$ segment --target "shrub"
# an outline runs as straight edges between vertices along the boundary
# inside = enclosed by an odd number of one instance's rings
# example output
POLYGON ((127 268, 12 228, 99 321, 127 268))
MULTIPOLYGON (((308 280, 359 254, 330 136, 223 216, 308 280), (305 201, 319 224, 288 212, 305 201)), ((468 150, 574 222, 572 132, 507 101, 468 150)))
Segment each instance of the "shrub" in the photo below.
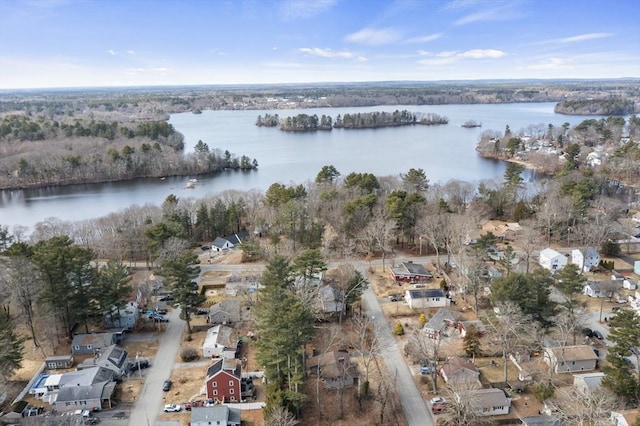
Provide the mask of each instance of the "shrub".
POLYGON ((181 359, 185 362, 190 362, 195 360, 199 358, 198 353, 196 349, 192 347, 185 347, 181 352, 181 359))
POLYGON ((424 313, 421 313, 419 319, 419 324, 420 328, 423 328, 427 322, 427 321, 426 317, 424 313))
POLYGON ((400 322, 398 322, 395 326, 393 330, 393 332, 394 334, 399 336, 404 335, 404 328, 400 322))

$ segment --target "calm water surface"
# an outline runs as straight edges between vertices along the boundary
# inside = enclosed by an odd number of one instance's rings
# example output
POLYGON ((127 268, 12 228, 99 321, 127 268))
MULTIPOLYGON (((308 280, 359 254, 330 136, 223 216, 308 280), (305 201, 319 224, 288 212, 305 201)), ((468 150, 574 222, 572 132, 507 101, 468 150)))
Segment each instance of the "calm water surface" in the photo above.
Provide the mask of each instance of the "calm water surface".
POLYGON ((185 185, 189 178, 146 179, 129 182, 81 185, 28 190, 0 191, 0 225, 22 225, 31 228, 37 223, 51 217, 67 221, 79 221, 98 217, 122 210, 132 205, 161 204, 170 193, 182 198, 198 198, 230 189, 245 190, 256 189, 264 191, 273 183, 298 184, 313 180, 323 165, 334 165, 343 176, 351 172, 369 172, 379 176, 397 175, 413 168, 423 168, 431 182, 445 182, 453 178, 476 183, 485 179, 501 178, 506 168, 505 163, 481 158, 474 149, 480 134, 489 129, 503 132, 507 124, 514 133, 531 125, 560 126, 566 121, 573 125, 589 117, 560 115, 553 112, 554 102, 492 105, 389 106, 357 108, 333 108, 294 110, 250 111, 205 111, 201 114, 184 113, 172 115, 169 122, 185 136, 186 152, 191 152, 198 139, 206 142, 211 149, 227 150, 237 155, 246 155, 259 161, 259 170, 246 172, 230 171, 208 176, 199 176, 196 188, 186 190, 185 185), (278 114, 283 118, 301 113, 331 116, 335 119, 339 114, 376 111, 393 111, 397 110, 440 114, 449 118, 449 125, 355 130, 337 129, 325 132, 297 133, 282 132, 274 128, 255 127, 257 117, 266 113, 278 114), (481 128, 464 129, 460 125, 471 118, 483 124, 481 128))

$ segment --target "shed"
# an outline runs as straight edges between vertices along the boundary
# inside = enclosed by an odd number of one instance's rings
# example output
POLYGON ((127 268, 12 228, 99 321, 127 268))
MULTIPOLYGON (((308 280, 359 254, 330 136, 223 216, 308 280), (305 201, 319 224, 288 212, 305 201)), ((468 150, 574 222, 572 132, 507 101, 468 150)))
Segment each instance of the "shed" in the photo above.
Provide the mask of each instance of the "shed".
POLYGON ((67 355, 62 355, 50 356, 45 359, 45 362, 47 369, 62 369, 71 368, 74 363, 74 358, 72 354, 67 355))

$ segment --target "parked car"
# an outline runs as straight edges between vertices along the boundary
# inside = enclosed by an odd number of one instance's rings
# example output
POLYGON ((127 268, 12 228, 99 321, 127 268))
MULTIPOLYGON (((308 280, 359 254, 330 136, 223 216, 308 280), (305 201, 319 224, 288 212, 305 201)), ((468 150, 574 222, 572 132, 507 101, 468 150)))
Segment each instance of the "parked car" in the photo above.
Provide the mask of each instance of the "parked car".
POLYGON ((592 330, 589 328, 583 328, 582 330, 582 334, 586 337, 593 337, 593 330, 592 330))
POLYGON ((620 310, 622 308, 618 306, 613 306, 615 307, 612 307, 611 311, 614 312, 616 312, 620 310))
POLYGON ((144 360, 140 360, 136 362, 130 362, 127 367, 128 370, 134 372, 132 371, 136 371, 139 367, 141 369, 145 369, 149 367, 149 361, 145 359, 144 360))
POLYGON ((170 380, 166 380, 163 382, 163 386, 162 388, 165 392, 170 390, 172 385, 172 381, 170 380))
POLYGON ((209 310, 203 308, 199 308, 195 313, 197 315, 207 315, 209 314, 209 310))
POLYGON ((422 365, 420 371, 422 375, 426 375, 431 373, 431 371, 430 367, 426 365, 422 365))
POLYGON ((390 296, 389 297, 390 301, 392 302, 396 302, 400 301, 400 296, 399 296, 395 294, 390 296))
POLYGON ((441 397, 435 397, 430 400, 430 404, 432 405, 439 404, 446 404, 447 402, 445 398, 441 397))
POLYGON ((164 406, 164 412, 180 412, 182 408, 180 405, 176 404, 168 404, 164 406))
POLYGON ((592 337, 594 337, 600 340, 604 340, 604 337, 602 333, 597 330, 594 330, 592 334, 592 337))
POLYGON ((210 250, 210 246, 206 245, 203 245, 202 247, 201 245, 201 249, 204 251, 210 250))
POLYGON ((190 411, 191 411, 193 404, 190 402, 185 402, 183 405, 185 410, 190 411))
POLYGON ((162 297, 158 300, 161 301, 173 301, 174 299, 174 297, 170 295, 166 295, 162 297))
POLYGON ((155 316, 152 317, 153 321, 157 323, 164 323, 169 322, 169 319, 159 315, 155 316))

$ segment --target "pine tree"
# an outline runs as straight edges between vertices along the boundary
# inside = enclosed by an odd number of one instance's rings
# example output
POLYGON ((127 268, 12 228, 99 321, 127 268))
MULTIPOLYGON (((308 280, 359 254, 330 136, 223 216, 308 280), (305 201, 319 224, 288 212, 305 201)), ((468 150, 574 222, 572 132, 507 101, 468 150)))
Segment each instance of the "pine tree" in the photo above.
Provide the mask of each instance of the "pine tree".
POLYGON ((175 259, 170 259, 163 262, 161 275, 165 278, 174 298, 181 308, 181 317, 186 321, 188 334, 192 333, 190 324, 191 314, 195 311, 197 306, 205 301, 205 297, 197 291, 197 285, 193 280, 198 277, 200 272, 199 261, 197 255, 188 251, 175 259))
POLYGON ((466 333, 463 339, 463 349, 468 357, 471 357, 475 359, 476 356, 480 354, 481 351, 480 332, 475 325, 471 324, 466 328, 466 333))
POLYGON ((20 336, 15 332, 15 328, 11 320, 5 312, 0 311, 0 382, 8 380, 12 376, 13 372, 21 367, 24 354, 24 338, 20 336))

